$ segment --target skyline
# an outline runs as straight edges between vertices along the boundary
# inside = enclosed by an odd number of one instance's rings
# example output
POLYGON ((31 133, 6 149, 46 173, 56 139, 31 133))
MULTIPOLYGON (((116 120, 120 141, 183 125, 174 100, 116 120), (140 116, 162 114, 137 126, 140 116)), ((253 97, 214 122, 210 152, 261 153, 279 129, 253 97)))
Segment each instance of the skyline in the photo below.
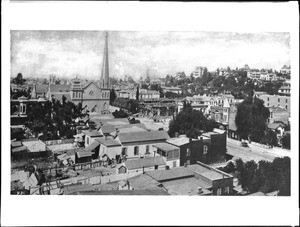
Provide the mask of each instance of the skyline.
MULTIPOLYGON (((109 31, 109 36, 108 44, 109 49, 110 77, 122 78, 126 75, 131 76, 135 79, 145 78, 147 69, 152 77, 164 77, 168 74, 174 75, 179 71, 184 71, 188 77, 197 66, 206 66, 210 72, 222 67, 239 68, 247 64, 252 68, 271 68, 278 71, 283 65, 290 65, 290 33, 246 33, 224 32, 144 32, 122 31, 109 31)), ((33 77, 46 78, 50 75, 57 75, 58 77, 73 78, 77 76, 81 78, 92 79, 100 78, 104 45, 104 31, 11 31, 11 77, 15 77, 20 72, 25 77, 33 77)))

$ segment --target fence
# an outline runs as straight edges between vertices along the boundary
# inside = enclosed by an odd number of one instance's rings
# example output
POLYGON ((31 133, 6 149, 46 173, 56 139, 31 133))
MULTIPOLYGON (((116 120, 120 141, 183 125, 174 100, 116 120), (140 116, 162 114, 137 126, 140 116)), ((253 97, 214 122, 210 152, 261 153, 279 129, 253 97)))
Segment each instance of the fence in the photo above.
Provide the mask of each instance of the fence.
POLYGON ((93 185, 97 185, 115 182, 128 179, 137 175, 142 174, 139 172, 132 172, 130 173, 121 174, 117 174, 102 176, 100 175, 88 177, 83 176, 79 176, 66 179, 49 182, 44 183, 42 186, 31 187, 30 190, 30 194, 39 194, 47 191, 51 194, 59 194, 60 192, 60 186, 62 185, 66 186, 71 185, 82 185, 86 184, 93 185))
POLYGON ((62 171, 66 169, 67 168, 77 170, 83 170, 103 166, 104 162, 102 161, 95 161, 97 162, 92 162, 76 164, 66 167, 53 167, 40 169, 45 173, 51 173, 59 171, 62 171))

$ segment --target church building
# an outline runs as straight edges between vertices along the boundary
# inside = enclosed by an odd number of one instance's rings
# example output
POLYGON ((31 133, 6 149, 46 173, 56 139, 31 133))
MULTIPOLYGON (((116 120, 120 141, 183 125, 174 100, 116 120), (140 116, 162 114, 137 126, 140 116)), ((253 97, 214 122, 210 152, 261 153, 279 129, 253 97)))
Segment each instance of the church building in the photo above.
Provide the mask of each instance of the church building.
MULTIPOLYGON (((51 101, 56 100, 62 101, 62 97, 65 96, 68 101, 71 101, 77 104, 82 101, 82 106, 86 108, 90 112, 95 112, 103 114, 110 112, 109 111, 110 89, 109 72, 108 45, 108 34, 106 31, 105 36, 105 43, 103 57, 101 76, 99 83, 92 81, 83 84, 78 78, 73 80, 72 84, 59 85, 55 84, 49 84, 47 92, 44 96, 51 101)), ((32 95, 37 96, 37 89, 38 91, 40 85, 35 85, 33 88, 32 95)), ((37 99, 38 97, 32 97, 37 99)))

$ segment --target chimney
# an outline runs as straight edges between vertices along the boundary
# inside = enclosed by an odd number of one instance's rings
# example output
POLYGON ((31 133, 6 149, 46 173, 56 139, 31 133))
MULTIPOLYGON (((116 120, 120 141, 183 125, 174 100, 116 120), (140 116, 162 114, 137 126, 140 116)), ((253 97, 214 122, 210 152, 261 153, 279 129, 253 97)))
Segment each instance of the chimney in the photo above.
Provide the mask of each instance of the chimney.
POLYGON ((118 135, 119 131, 117 127, 115 130, 115 136, 113 138, 115 139, 118 135))
POLYGON ((165 168, 165 170, 169 170, 170 169, 168 165, 166 165, 165 168))
POLYGON ((202 187, 199 187, 198 190, 197 194, 202 194, 203 192, 203 191, 202 187))

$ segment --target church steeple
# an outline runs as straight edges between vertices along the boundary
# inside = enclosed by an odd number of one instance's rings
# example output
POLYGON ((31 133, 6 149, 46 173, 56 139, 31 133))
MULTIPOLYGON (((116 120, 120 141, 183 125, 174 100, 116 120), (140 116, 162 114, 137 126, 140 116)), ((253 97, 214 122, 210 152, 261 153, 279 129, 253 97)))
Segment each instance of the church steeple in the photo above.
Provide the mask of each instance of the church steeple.
POLYGON ((110 85, 109 80, 109 68, 108 51, 108 32, 105 32, 105 43, 103 55, 102 69, 101 74, 101 87, 104 88, 109 88, 110 85))

